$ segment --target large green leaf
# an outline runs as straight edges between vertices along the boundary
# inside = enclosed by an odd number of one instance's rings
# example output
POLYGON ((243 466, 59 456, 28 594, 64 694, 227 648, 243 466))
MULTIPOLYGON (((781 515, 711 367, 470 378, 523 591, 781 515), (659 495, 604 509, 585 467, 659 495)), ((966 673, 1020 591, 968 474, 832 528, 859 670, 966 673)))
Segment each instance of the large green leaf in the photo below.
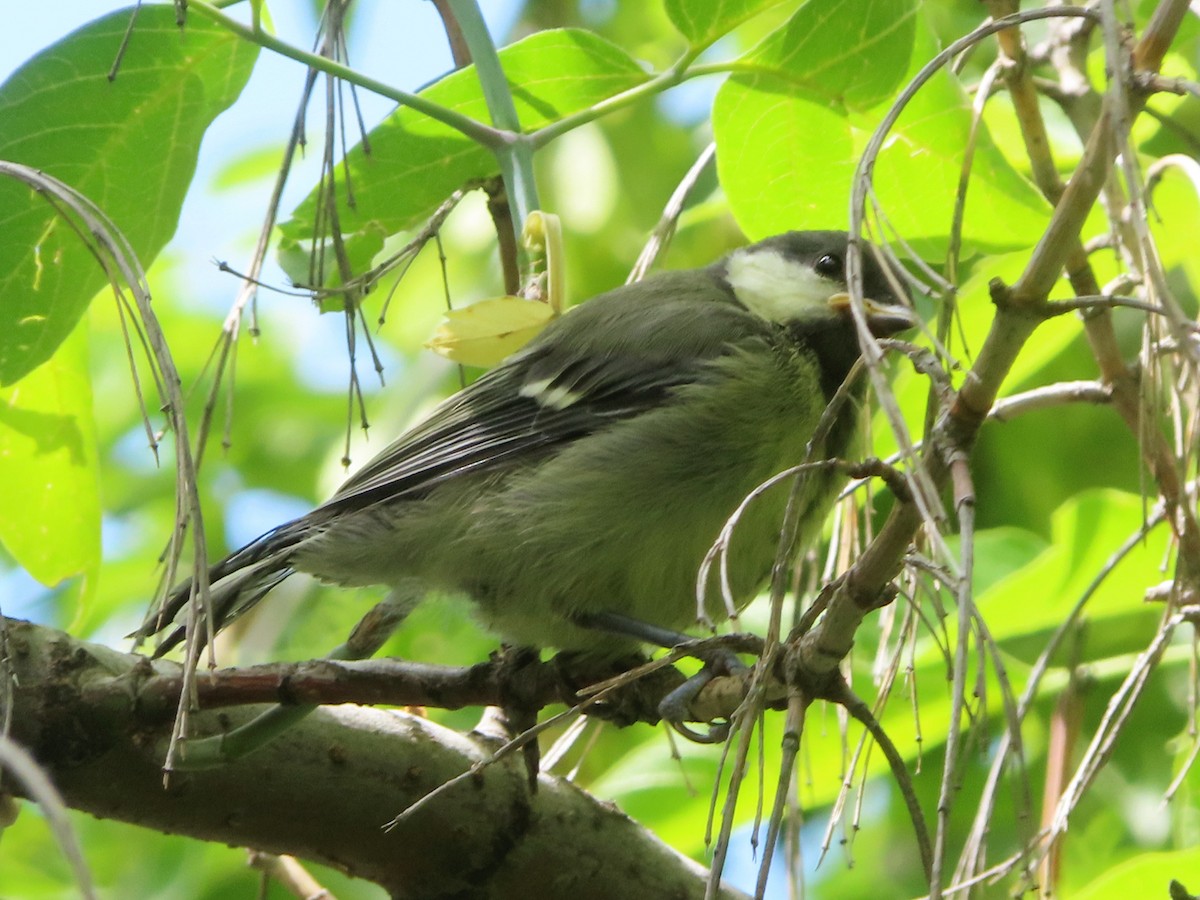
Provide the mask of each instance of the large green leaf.
POLYGON ((782 0, 708 0, 699 3, 694 0, 666 0, 664 8, 672 23, 688 40, 693 47, 704 47, 762 10, 778 4, 782 0))
MULTIPOLYGON (((721 179, 736 218, 753 238, 799 227, 846 227, 854 169, 875 127, 903 82, 937 50, 912 0, 872 0, 850 17, 836 0, 810 0, 785 25, 746 55, 738 72, 718 91, 713 117, 721 179)), ((908 106, 876 162, 875 190, 891 221, 907 240, 929 254, 943 253, 972 116, 967 97, 950 75, 942 72, 926 85, 908 106)), ((966 244, 994 249, 1028 246, 1049 212, 1038 192, 1007 163, 981 130, 967 205, 966 244)))
POLYGON ((1124 861, 1102 873, 1072 896, 1080 900, 1123 900, 1132 896, 1155 897, 1173 897, 1169 890, 1172 881, 1178 880, 1187 891, 1195 892, 1200 881, 1197 872, 1195 848, 1168 852, 1146 852, 1124 861))
MULTIPOLYGON (((107 79, 132 11, 118 11, 81 28, 38 54, 0 86, 0 158, 27 164, 56 176, 103 208, 127 238, 143 264, 147 266, 172 235, 195 168, 200 142, 210 122, 238 96, 253 67, 258 48, 196 17, 181 32, 168 5, 141 8, 116 80, 107 79)), ((0 367, 0 385, 13 382, 47 360, 70 331, 106 278, 81 242, 44 199, 16 181, 0 181, 0 367)))
POLYGON ((750 66, 777 73, 786 78, 794 91, 833 101, 843 108, 865 110, 891 98, 905 77, 913 47, 917 4, 912 0, 860 0, 850 16, 844 3, 837 0, 811 0, 778 29, 747 53, 742 62, 750 66))
MULTIPOLYGON (((979 605, 996 640, 1009 651, 1031 660, 1099 573, 1104 572, 1113 554, 1141 525, 1144 507, 1140 497, 1112 490, 1096 490, 1083 493, 1054 513, 1052 544, 1032 562, 979 596, 979 605)), ((1109 572, 1091 598, 1084 612, 1086 642, 1070 649, 1082 660, 1096 659, 1141 651, 1154 632, 1162 609, 1144 602, 1146 590, 1162 581, 1161 560, 1165 558, 1168 540, 1167 527, 1162 526, 1134 547, 1119 564, 1109 572)))
POLYGON ((91 413, 92 397, 87 368, 86 336, 78 329, 50 360, 16 384, 0 390, 0 483, 5 501, 0 504, 0 539, 15 559, 32 575, 44 584, 53 585, 72 575, 95 572, 100 560, 100 508, 95 430, 91 413))
MULTIPOLYGON (((367 245, 381 247, 383 237, 407 228, 427 217, 448 194, 470 180, 492 176, 500 172, 494 155, 453 129, 407 107, 401 107, 369 134, 369 156, 361 144, 350 150, 346 161, 357 204, 352 208, 339 196, 339 220, 344 234, 367 245)), ((529 132, 646 81, 648 73, 622 49, 590 32, 573 28, 539 32, 499 52, 523 129, 529 132)), ((450 74, 421 93, 425 99, 485 122, 489 113, 473 66, 450 74)), ((307 281, 305 256, 297 256, 297 246, 313 238, 318 195, 314 189, 282 227, 282 259, 294 280, 307 281)))

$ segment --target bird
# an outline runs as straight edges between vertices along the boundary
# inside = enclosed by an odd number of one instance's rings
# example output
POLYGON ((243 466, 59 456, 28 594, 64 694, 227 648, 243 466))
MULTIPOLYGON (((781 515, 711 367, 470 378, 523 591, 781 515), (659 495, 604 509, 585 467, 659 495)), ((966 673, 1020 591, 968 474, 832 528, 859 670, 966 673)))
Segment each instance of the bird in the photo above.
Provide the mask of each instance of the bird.
MULTIPOLYGON (((384 585, 405 596, 436 592, 466 595, 485 629, 511 644, 615 659, 648 643, 666 644, 697 621, 697 572, 726 521, 748 494, 773 475, 804 460, 823 413, 861 355, 848 295, 847 262, 851 238, 843 231, 790 231, 740 248, 702 269, 666 271, 598 295, 551 321, 535 339, 441 404, 357 471, 325 502, 307 514, 274 528, 209 567, 210 605, 215 630, 226 626, 296 571, 342 586, 384 585)), ((764 493, 744 509, 729 545, 728 578, 739 609, 751 600, 770 574, 789 491, 785 485, 764 493)), ((860 239, 864 322, 877 338, 915 326, 910 300, 895 278, 887 277, 869 243, 860 239)), ((183 641, 187 630, 178 622, 194 590, 189 581, 172 590, 136 633, 141 639, 165 632, 153 654, 160 656, 183 641)), ((840 458, 855 452, 864 379, 859 378, 811 458, 840 458)), ((808 478, 802 499, 801 542, 813 542, 845 478, 831 468, 808 478)), ((707 612, 715 621, 725 618, 724 603, 713 599, 707 612)))

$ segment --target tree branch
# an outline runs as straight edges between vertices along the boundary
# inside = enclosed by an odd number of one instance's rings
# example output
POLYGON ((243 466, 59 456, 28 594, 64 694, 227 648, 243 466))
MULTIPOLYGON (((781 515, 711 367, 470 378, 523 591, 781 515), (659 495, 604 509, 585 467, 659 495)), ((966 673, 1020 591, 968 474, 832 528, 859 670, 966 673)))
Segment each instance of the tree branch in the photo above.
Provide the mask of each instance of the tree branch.
MULTIPOLYGON (((436 787, 489 758, 494 747, 482 737, 458 734, 417 717, 397 712, 348 707, 323 708, 261 750, 224 767, 173 775, 164 788, 161 767, 169 737, 169 718, 156 709, 146 715, 137 701, 137 683, 179 673, 179 664, 127 654, 77 640, 56 630, 14 621, 9 626, 14 669, 13 738, 31 750, 71 808, 163 831, 320 861, 382 885, 395 897, 459 896, 482 891, 492 898, 527 897, 533 884, 541 897, 581 899, 621 896, 703 897, 706 873, 619 812, 560 778, 542 774, 532 795, 520 757, 480 768, 476 775, 396 829, 386 832, 380 827, 436 787), (110 690, 114 678, 123 679, 125 692, 110 690)), ((193 734, 202 738, 236 727, 262 708, 193 713, 193 734)), ((727 888, 721 897, 743 896, 727 888)))
MULTIPOLYGON (((947 452, 967 452, 996 399, 1001 385, 1016 358, 1042 318, 1046 298, 1077 245, 1080 228, 1102 188, 1115 152, 1111 116, 1107 106, 1093 129, 1083 157, 1062 194, 1049 225, 1024 272, 1011 289, 996 282, 991 289, 998 311, 978 356, 949 408, 934 427, 932 446, 925 458, 930 482, 943 486, 949 473, 947 452)), ((801 638, 792 662, 812 678, 833 670, 850 651, 859 624, 870 611, 886 600, 886 589, 901 567, 903 556, 923 517, 914 502, 899 502, 893 508, 881 531, 846 574, 828 589, 828 608, 821 622, 801 638)), ((1140 73, 1156 66, 1161 59, 1160 47, 1169 43, 1178 25, 1180 0, 1163 0, 1135 53, 1140 73)), ((1002 29, 1033 15, 1027 12, 976 30, 971 38, 1002 29)), ((936 68, 964 38, 931 61, 914 81, 914 85, 936 68)), ((894 119, 895 115, 880 124, 869 147, 877 151, 894 119)), ((866 187, 856 187, 852 232, 861 216, 866 187)), ((1166 498, 1181 496, 1173 488, 1169 472, 1164 472, 1160 485, 1166 498)), ((1106 378, 1113 388, 1113 404, 1121 411, 1119 386, 1106 378)), ((1067 10, 1039 10, 1039 15, 1065 15, 1067 10)), ((870 171, 871 160, 865 157, 859 171, 870 171)), ((1069 10, 1070 15, 1084 15, 1083 10, 1069 10)))

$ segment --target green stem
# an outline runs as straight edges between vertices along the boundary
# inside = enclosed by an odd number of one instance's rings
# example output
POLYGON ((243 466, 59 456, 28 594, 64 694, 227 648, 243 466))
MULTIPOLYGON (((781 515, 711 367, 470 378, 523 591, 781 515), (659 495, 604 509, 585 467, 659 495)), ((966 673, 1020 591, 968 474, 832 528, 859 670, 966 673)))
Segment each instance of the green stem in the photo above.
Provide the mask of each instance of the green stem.
POLYGON ((605 115, 633 104, 646 97, 666 90, 692 78, 713 74, 726 74, 749 68, 736 62, 713 63, 690 67, 697 54, 693 51, 688 51, 668 69, 644 82, 597 103, 590 107, 551 123, 525 136, 535 150, 577 127, 600 118, 605 115))
POLYGON ((493 150, 511 143, 511 136, 474 119, 430 101, 416 94, 408 93, 376 80, 335 61, 291 45, 266 32, 244 24, 220 11, 216 6, 202 0, 189 0, 188 8, 248 41, 302 63, 311 68, 339 78, 416 110, 454 129, 474 141, 493 150))
POLYGON ((520 123, 504 71, 485 22, 475 0, 449 0, 449 7, 464 35, 494 126, 512 133, 520 132, 520 123))
POLYGON ((476 0, 449 0, 449 7, 462 31, 494 125, 503 141, 490 146, 497 158, 512 207, 514 230, 519 236, 531 210, 539 208, 533 165, 533 145, 521 133, 521 126, 509 86, 495 47, 476 0))

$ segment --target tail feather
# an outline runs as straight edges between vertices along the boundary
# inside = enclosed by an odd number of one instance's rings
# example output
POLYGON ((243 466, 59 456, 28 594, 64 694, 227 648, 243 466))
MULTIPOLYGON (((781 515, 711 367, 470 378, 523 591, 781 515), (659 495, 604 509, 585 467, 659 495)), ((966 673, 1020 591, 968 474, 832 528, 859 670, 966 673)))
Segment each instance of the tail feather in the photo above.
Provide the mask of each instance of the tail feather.
MULTIPOLYGON (((265 534, 211 566, 208 573, 210 607, 212 615, 212 633, 218 632, 239 616, 249 610, 271 590, 295 571, 290 563, 294 550, 311 532, 307 524, 298 519, 265 534)), ((194 579, 189 579, 171 590, 162 603, 149 614, 134 636, 139 640, 170 630, 153 651, 153 657, 158 658, 184 641, 187 627, 181 623, 194 590, 194 579)), ((208 633, 207 626, 200 629, 201 647, 208 633)))

